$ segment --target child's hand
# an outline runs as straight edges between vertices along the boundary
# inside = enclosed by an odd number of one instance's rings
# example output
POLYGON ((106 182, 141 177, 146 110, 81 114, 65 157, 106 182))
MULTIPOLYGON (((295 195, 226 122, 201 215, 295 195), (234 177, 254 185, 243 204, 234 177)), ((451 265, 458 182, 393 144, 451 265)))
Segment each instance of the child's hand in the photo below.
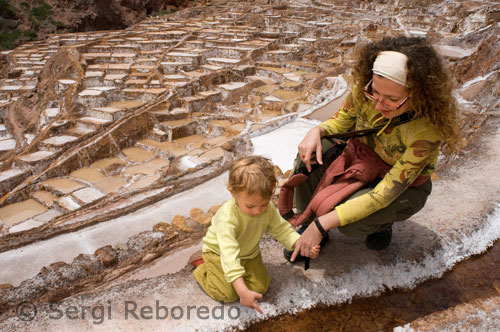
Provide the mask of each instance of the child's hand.
POLYGON ((263 314, 263 312, 261 308, 260 308, 258 304, 257 299, 262 299, 262 294, 252 291, 247 289, 247 291, 245 291, 241 294, 240 295, 240 303, 245 306, 252 308, 263 314))
POLYGON ((310 257, 314 259, 315 259, 319 256, 320 250, 320 245, 316 245, 312 247, 310 253, 310 257))
POLYGON ((257 299, 262 299, 262 294, 249 290, 246 285, 242 276, 233 281, 233 286, 235 290, 240 298, 240 303, 243 305, 256 310, 263 314, 263 312, 257 303, 257 299))

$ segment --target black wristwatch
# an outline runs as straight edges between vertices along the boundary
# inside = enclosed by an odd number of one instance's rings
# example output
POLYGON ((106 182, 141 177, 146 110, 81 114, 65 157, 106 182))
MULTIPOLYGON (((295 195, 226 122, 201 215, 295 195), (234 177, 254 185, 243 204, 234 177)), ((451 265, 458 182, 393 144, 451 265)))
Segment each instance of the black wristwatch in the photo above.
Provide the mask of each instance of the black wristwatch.
POLYGON ((327 236, 328 233, 327 232, 322 226, 320 222, 319 221, 318 217, 315 217, 313 221, 323 237, 327 236))

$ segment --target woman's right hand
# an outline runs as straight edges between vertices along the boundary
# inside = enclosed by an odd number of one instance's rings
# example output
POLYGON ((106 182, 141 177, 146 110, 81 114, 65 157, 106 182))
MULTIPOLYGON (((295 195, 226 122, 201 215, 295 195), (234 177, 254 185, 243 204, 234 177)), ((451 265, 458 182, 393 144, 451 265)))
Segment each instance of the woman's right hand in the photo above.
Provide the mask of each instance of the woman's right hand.
POLYGON ((318 164, 323 165, 322 156, 322 152, 321 137, 323 129, 320 126, 310 129, 298 146, 298 152, 308 171, 311 172, 311 164, 320 163, 318 164))

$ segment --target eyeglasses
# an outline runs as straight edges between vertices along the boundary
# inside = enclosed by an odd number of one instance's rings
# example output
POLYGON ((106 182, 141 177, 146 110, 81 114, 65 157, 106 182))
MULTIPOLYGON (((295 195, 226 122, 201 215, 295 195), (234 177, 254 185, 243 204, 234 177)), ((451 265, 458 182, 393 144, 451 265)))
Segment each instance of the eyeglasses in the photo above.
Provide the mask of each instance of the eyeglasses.
MULTIPOLYGON (((383 106, 388 109, 395 111, 401 108, 409 98, 410 97, 409 95, 398 105, 391 104, 383 101, 380 101, 383 106)), ((371 79, 364 88, 363 91, 364 95, 370 100, 375 102, 379 102, 379 98, 377 98, 368 92, 368 90, 370 87, 372 83, 373 79, 371 79)))

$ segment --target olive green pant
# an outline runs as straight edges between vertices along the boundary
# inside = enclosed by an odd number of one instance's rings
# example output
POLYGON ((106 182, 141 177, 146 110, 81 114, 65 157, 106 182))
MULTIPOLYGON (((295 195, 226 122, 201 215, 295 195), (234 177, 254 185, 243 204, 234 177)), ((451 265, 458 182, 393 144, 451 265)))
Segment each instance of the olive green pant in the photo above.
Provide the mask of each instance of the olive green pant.
MULTIPOLYGON (((345 235, 351 237, 360 237, 385 230, 391 226, 394 222, 406 220, 425 206, 427 198, 430 194, 432 189, 432 183, 430 178, 423 184, 416 187, 410 187, 403 192, 400 196, 387 207, 380 210, 362 219, 347 225, 337 228, 345 235)), ((295 188, 294 193, 294 205, 298 213, 302 213, 306 208, 312 197, 315 189, 329 165, 325 163, 312 171, 307 180, 295 188)), ((369 184, 364 188, 356 192, 342 202, 341 203, 366 193, 373 189, 381 179, 377 180, 369 184)), ((335 144, 329 140, 322 138, 322 144, 323 152, 325 152, 335 144)), ((294 167, 296 169, 304 165, 300 157, 297 156, 294 167)), ((305 222, 308 223, 312 220, 313 217, 309 220, 305 222)))
MULTIPOLYGON (((211 252, 207 252, 202 254, 204 262, 197 267, 193 272, 195 278, 206 293, 215 300, 225 302, 223 303, 233 302, 240 299, 232 284, 227 282, 224 277, 224 273, 222 269, 221 260, 220 256, 211 252)), ((270 284, 270 277, 263 263, 260 252, 254 259, 241 259, 240 263, 245 270, 244 281, 249 290, 262 294, 266 293, 270 284)))

